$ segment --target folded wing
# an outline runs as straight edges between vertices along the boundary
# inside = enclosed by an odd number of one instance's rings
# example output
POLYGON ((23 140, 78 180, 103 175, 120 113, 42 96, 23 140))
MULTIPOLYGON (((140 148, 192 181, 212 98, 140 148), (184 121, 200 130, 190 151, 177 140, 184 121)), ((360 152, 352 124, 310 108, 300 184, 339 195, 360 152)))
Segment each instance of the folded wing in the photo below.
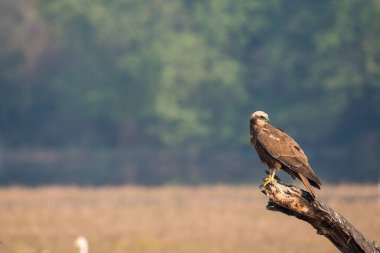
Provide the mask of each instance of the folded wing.
POLYGON ((303 176, 310 180, 312 185, 320 189, 321 182, 320 180, 311 167, 308 162, 307 156, 305 154, 298 144, 289 136, 284 132, 270 125, 258 134, 257 139, 265 150, 274 158, 293 171, 301 175, 300 178, 303 181, 301 176, 303 176))

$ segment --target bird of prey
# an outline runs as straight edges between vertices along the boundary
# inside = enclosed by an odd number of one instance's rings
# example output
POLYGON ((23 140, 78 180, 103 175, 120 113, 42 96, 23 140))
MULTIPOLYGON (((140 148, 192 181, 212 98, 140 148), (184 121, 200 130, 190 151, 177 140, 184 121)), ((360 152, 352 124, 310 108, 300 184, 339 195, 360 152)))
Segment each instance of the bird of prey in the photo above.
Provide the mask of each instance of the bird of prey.
POLYGON ((288 135, 283 131, 269 124, 269 117, 264 111, 256 111, 251 115, 250 124, 251 145, 254 146, 261 161, 267 165, 269 169, 269 176, 264 179, 264 186, 274 181, 275 181, 275 173, 281 169, 285 171, 292 176, 293 179, 297 178, 301 180, 312 196, 315 200, 315 194, 311 186, 315 187, 319 189, 322 183, 309 164, 307 157, 299 145, 288 135))

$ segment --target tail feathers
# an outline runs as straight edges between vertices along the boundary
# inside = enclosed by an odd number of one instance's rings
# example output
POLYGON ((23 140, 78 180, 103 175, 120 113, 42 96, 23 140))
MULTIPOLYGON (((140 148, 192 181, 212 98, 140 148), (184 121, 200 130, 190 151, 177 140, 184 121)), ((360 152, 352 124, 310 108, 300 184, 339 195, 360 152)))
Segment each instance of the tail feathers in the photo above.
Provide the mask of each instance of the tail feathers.
POLYGON ((309 183, 313 186, 318 189, 321 189, 320 185, 316 182, 310 179, 308 179, 309 183))
POLYGON ((313 190, 311 185, 310 185, 309 181, 304 175, 300 174, 298 174, 299 177, 305 186, 308 190, 311 195, 312 195, 313 199, 316 199, 316 196, 313 190))

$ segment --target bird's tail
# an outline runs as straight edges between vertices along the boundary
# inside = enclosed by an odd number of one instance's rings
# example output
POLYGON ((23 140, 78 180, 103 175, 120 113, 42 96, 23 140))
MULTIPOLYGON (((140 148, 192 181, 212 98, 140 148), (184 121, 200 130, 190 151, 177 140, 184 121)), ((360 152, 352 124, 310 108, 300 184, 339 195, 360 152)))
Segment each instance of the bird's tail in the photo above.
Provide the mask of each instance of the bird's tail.
POLYGON ((312 196, 315 201, 316 197, 316 196, 313 190, 311 185, 310 184, 308 179, 303 175, 299 173, 298 175, 301 180, 305 186, 308 190, 309 192, 312 196))

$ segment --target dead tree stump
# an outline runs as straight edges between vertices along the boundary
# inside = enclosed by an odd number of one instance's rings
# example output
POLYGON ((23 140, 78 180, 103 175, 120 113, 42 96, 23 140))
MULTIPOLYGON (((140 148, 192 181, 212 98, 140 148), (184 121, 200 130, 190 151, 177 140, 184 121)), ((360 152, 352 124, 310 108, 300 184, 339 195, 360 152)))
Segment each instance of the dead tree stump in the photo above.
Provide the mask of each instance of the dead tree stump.
POLYGON ((323 235, 329 239, 341 252, 348 253, 380 253, 380 248, 373 242, 368 241, 356 228, 341 215, 325 204, 318 200, 313 200, 309 193, 296 187, 283 184, 279 182, 274 182, 265 186, 261 185, 260 189, 269 199, 267 206, 268 210, 281 212, 290 216, 293 216, 310 224, 316 229, 318 234, 323 235))

